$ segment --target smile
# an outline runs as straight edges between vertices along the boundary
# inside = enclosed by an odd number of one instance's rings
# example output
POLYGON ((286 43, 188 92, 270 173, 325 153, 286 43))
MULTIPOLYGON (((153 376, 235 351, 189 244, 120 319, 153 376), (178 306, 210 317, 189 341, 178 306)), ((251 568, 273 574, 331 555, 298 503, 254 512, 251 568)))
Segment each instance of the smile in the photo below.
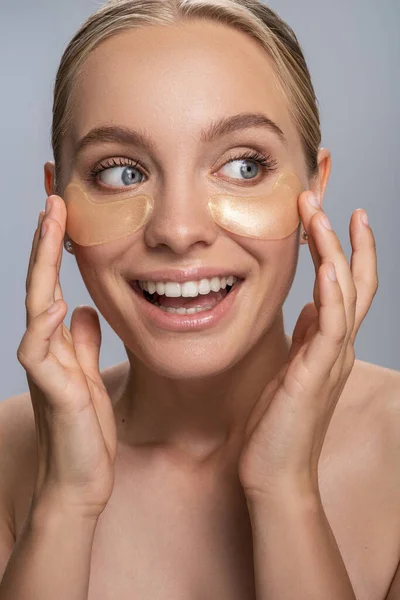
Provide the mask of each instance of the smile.
POLYGON ((229 313, 243 281, 235 276, 205 278, 197 281, 187 281, 182 283, 172 282, 141 281, 137 280, 130 282, 131 287, 140 301, 139 305, 146 315, 157 325, 163 328, 171 330, 199 329, 213 325, 229 313))

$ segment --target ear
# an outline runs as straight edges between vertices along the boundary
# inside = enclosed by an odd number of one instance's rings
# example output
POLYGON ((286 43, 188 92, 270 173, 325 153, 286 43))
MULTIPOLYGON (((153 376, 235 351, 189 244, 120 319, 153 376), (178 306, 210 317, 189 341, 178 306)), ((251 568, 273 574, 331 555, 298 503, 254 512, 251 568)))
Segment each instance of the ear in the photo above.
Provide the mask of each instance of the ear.
POLYGON ((326 188, 329 178, 331 170, 331 155, 329 151, 325 148, 320 148, 318 152, 318 172, 314 179, 311 183, 310 189, 314 192, 321 206, 321 208, 323 204, 323 200, 326 188))
MULTIPOLYGON (((317 155, 318 165, 318 171, 314 178, 310 182, 309 189, 314 192, 322 208, 323 200, 327 184, 328 183, 331 170, 331 153, 325 148, 320 148, 317 155)), ((300 241, 301 245, 305 244, 308 242, 302 237, 304 230, 302 226, 300 241)))
POLYGON ((55 165, 53 161, 48 161, 44 166, 44 181, 45 189, 47 196, 52 196, 55 192, 55 165))

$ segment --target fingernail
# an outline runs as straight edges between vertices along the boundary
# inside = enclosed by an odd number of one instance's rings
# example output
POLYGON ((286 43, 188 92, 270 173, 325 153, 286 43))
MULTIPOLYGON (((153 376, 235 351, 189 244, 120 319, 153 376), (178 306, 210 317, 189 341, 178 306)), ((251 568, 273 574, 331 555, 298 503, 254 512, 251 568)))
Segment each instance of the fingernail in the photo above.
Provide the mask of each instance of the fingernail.
POLYGON ((47 215, 50 211, 52 206, 52 202, 51 198, 48 198, 46 202, 46 209, 45 211, 47 215))
POLYGON ((308 196, 308 200, 311 205, 316 208, 320 208, 320 206, 315 195, 316 194, 310 193, 308 196))
POLYGON ((369 223, 367 214, 365 210, 361 208, 357 208, 356 211, 360 211, 361 213, 360 217, 362 222, 363 222, 367 227, 369 223))
POLYGON ((321 219, 321 223, 323 224, 325 228, 332 231, 332 227, 328 218, 325 214, 321 219))

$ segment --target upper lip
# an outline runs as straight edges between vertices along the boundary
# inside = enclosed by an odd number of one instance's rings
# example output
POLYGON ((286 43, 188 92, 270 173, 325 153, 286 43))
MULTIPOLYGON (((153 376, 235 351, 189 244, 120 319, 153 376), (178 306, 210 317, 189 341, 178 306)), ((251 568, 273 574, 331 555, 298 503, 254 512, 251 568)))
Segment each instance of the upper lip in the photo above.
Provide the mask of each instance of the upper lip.
POLYGON ((188 268, 179 270, 175 269, 168 269, 138 274, 133 281, 173 282, 181 283, 191 281, 198 281, 202 279, 210 279, 213 277, 227 277, 231 275, 235 276, 239 279, 244 279, 244 274, 240 274, 233 268, 217 267, 213 268, 209 267, 196 267, 194 268, 188 268))

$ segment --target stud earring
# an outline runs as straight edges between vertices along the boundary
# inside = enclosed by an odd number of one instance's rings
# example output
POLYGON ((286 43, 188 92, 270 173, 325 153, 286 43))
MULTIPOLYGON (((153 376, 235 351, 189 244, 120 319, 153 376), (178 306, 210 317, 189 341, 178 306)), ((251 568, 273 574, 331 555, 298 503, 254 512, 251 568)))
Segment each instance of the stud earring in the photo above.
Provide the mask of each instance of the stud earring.
POLYGON ((72 244, 70 240, 66 240, 64 246, 67 251, 72 254, 74 254, 74 252, 72 244))
POLYGON ((308 240, 309 236, 308 236, 307 232, 304 231, 302 235, 302 236, 304 240, 308 240))

